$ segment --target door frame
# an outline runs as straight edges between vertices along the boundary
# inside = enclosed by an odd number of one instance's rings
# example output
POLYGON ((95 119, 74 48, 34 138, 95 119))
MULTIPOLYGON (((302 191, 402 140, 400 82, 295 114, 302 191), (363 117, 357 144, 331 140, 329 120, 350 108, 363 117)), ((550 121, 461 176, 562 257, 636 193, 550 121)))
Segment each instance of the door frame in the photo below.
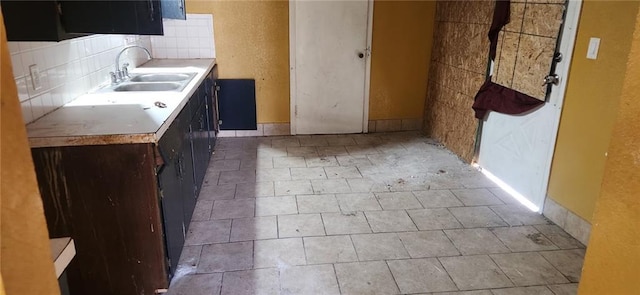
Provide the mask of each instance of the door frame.
MULTIPOLYGON (((550 130, 551 134, 551 144, 546 147, 546 158, 544 163, 545 167, 543 176, 544 182, 539 184, 542 186, 540 191, 544 193, 541 204, 535 204, 527 199, 490 172, 480 166, 480 170, 491 179, 495 181, 500 182, 500 186, 520 202, 533 211, 542 212, 547 196, 552 163, 555 150, 564 101, 571 64, 575 48, 575 44, 582 5, 582 0, 567 0, 567 9, 563 25, 560 41, 559 51, 563 53, 563 60, 567 62, 557 63, 555 71, 561 76, 560 82, 552 92, 547 103, 551 105, 555 109, 556 113, 551 124, 554 127, 550 130)), ((493 62, 491 65, 491 72, 493 72, 493 62)), ((480 133, 480 141, 483 135, 480 133)), ((476 165, 480 161, 477 158, 476 165)), ((480 127, 479 132, 483 131, 480 127)), ((478 156, 479 158, 479 151, 477 151, 478 156)))
MULTIPOLYGON (((289 0, 289 56, 290 78, 290 135, 297 135, 296 114, 296 110, 297 98, 296 93, 297 89, 296 72, 296 53, 295 49, 296 41, 296 20, 295 9, 297 0, 289 0)), ((367 21, 367 30, 365 54, 365 76, 364 91, 363 114, 363 118, 362 127, 363 133, 368 133, 369 103, 371 71, 371 62, 373 18, 374 0, 365 0, 368 2, 367 21)))

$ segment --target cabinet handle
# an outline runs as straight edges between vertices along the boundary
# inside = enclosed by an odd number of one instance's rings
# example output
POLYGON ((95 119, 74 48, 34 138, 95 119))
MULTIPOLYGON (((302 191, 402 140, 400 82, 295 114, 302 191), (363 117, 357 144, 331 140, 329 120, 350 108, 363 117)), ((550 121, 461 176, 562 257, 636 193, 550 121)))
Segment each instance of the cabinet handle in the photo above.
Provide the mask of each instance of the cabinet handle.
POLYGON ((148 2, 150 13, 150 20, 153 21, 154 21, 154 7, 153 0, 148 0, 148 2))

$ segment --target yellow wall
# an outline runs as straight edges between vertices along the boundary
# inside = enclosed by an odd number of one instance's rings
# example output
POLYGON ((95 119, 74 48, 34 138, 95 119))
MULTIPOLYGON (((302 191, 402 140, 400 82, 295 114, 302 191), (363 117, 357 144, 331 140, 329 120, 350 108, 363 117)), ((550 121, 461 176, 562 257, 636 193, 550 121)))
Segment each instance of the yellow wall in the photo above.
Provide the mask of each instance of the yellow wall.
POLYGON ((597 203, 593 218, 592 234, 587 251, 579 291, 580 295, 621 294, 638 294, 640 290, 640 146, 640 68, 640 13, 635 19, 635 32, 620 101, 620 106, 609 148, 609 153, 605 168, 605 175, 600 196, 597 203))
POLYGON ((257 119, 259 123, 274 123, 289 122, 289 56, 288 1, 214 1, 186 0, 187 13, 202 13, 213 14, 214 20, 214 33, 219 74, 221 78, 252 78, 256 80, 257 119))
POLYGON ((59 291, 49 246, 48 233, 30 150, 24 125, 5 34, 4 22, 0 13, 0 106, 0 230, 0 277, 1 275, 0 293, 12 295, 50 294, 57 295, 59 291))
POLYGON ((584 1, 582 9, 574 52, 551 172, 548 194, 552 199, 586 220, 590 222, 595 206, 596 200, 599 195, 603 176, 607 150, 617 109, 633 32, 633 28, 640 1, 584 1), (597 60, 585 59, 590 37, 601 37, 600 49, 597 60))
MULTIPOLYGON (((290 121, 289 78, 289 60, 288 1, 214 1, 186 0, 187 13, 202 13, 213 14, 217 58, 220 78, 256 78, 256 94, 258 123, 281 123, 290 121)), ((430 57, 435 1, 375 1, 374 16, 370 105, 370 119, 395 119, 422 118, 426 93, 428 68, 430 57)))
POLYGON ((424 113, 424 105, 426 96, 429 64, 431 53, 436 1, 374 1, 374 18, 372 48, 370 100, 370 120, 391 119, 422 118, 424 113))

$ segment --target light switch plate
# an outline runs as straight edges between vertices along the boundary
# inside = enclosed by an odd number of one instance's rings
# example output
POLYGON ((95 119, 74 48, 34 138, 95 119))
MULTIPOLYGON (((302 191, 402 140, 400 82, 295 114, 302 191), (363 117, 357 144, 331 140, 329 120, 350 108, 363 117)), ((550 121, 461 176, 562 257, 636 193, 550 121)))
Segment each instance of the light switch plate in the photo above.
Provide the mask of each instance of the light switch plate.
POLYGON ((597 59, 597 55, 598 53, 600 42, 600 38, 590 38, 587 54, 587 59, 593 59, 593 60, 597 59))
POLYGON ((29 66, 30 77, 31 75, 32 86, 33 90, 38 90, 42 87, 41 82, 41 77, 39 69, 37 64, 33 64, 29 66))

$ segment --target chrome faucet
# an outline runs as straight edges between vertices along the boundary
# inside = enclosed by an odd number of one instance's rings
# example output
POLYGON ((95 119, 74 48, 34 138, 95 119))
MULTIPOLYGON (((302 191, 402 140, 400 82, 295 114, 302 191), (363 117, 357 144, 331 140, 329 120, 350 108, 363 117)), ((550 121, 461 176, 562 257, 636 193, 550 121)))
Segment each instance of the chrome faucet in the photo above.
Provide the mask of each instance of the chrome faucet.
POLYGON ((111 80, 112 84, 117 84, 125 80, 129 77, 128 73, 128 69, 129 63, 124 63, 122 69, 120 69, 119 59, 122 53, 128 49, 136 47, 141 49, 145 51, 149 60, 152 58, 151 54, 148 49, 142 46, 136 45, 130 45, 124 47, 117 55, 115 61, 115 72, 110 72, 111 80))

